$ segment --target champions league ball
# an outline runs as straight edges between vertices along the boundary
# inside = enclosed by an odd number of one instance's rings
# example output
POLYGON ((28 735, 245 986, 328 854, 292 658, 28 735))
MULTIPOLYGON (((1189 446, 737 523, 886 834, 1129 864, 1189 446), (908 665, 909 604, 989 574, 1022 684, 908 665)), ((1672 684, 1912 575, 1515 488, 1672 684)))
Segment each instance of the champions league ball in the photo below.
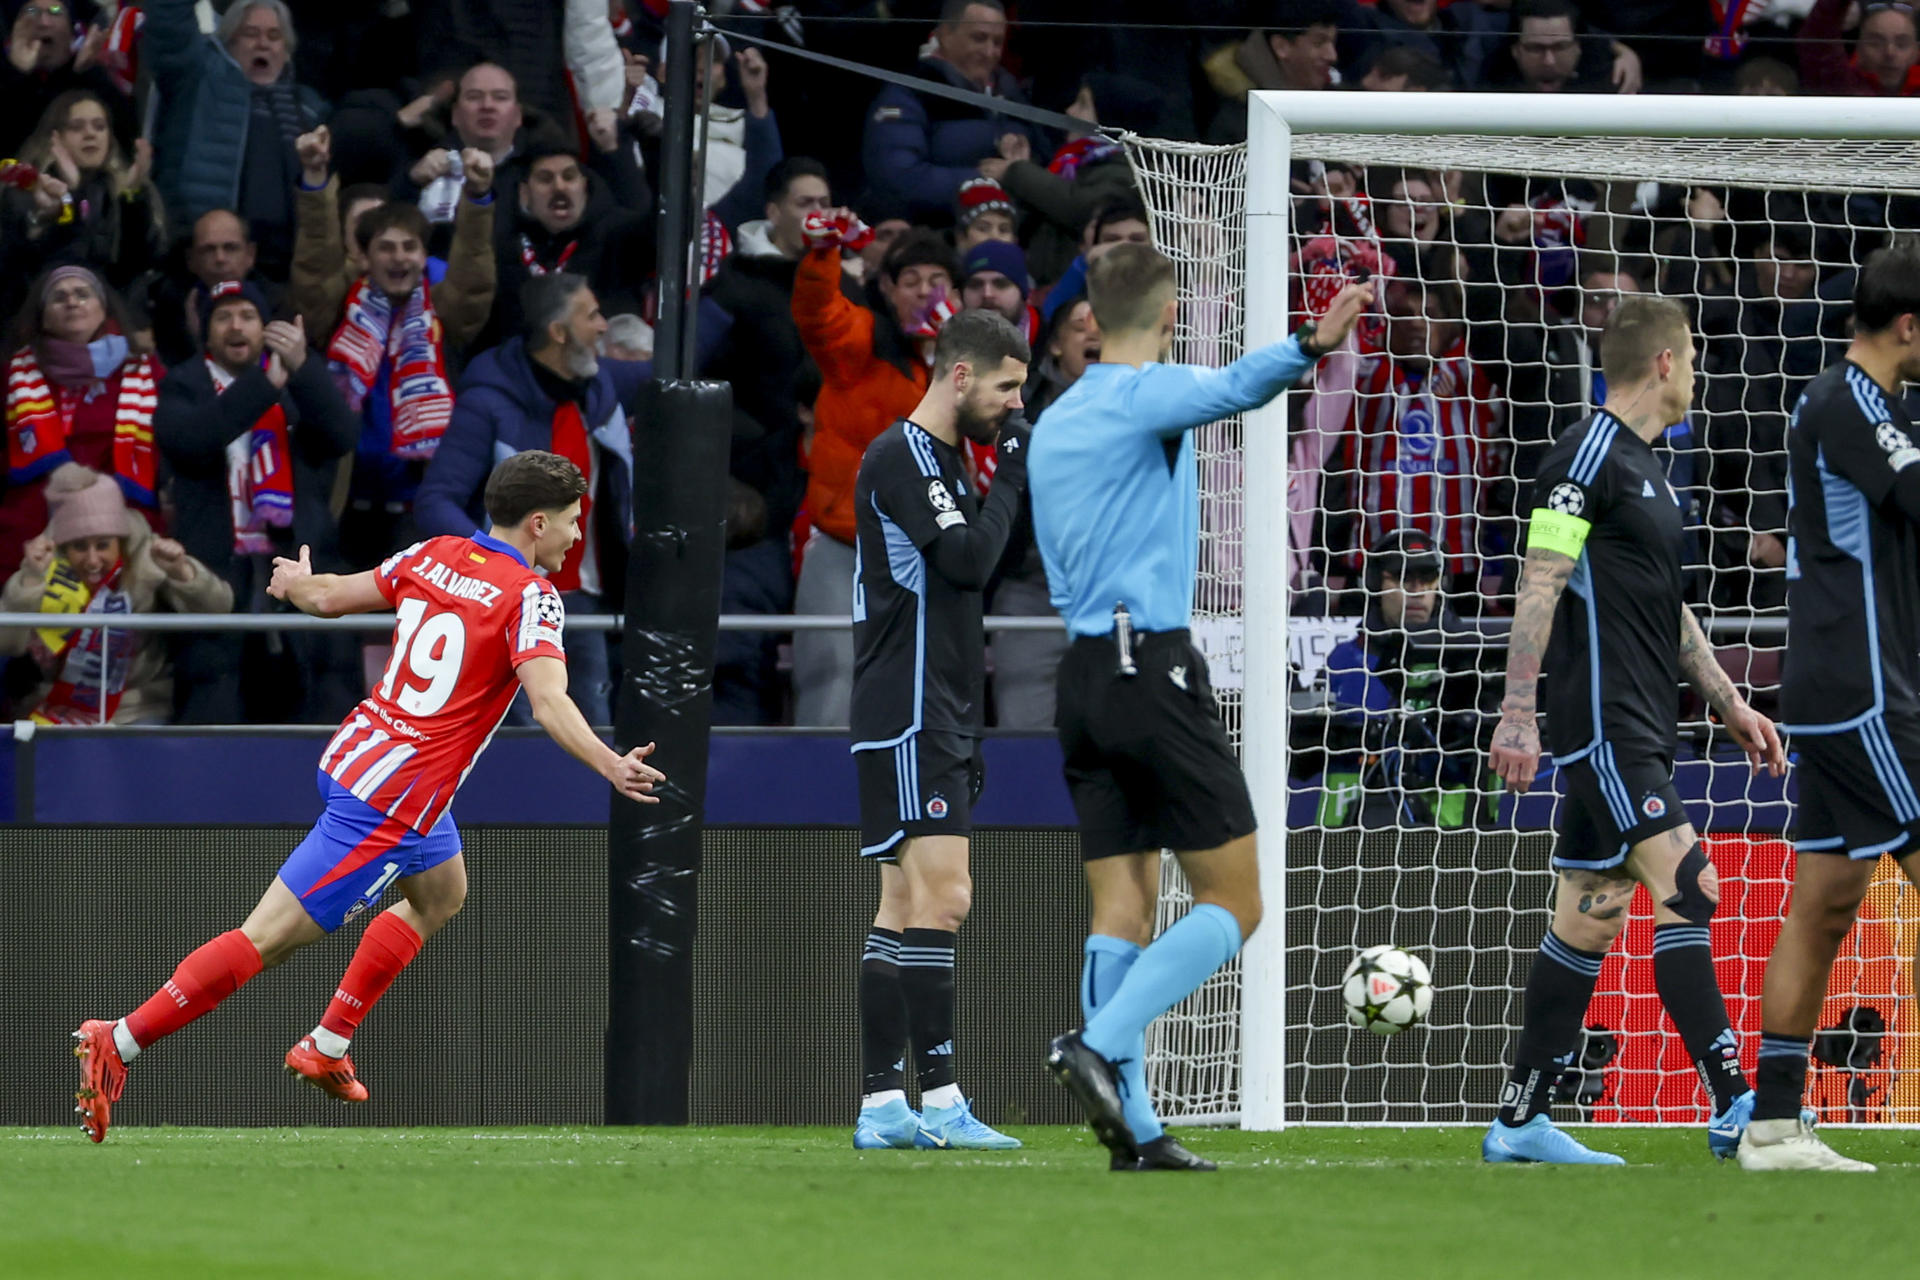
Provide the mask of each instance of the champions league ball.
POLYGON ((1424 1020, 1430 1009, 1433 995, 1430 972, 1425 964, 1418 958, 1394 946, 1384 944, 1363 949, 1348 966, 1340 987, 1350 1023, 1384 1037, 1404 1030, 1424 1020))

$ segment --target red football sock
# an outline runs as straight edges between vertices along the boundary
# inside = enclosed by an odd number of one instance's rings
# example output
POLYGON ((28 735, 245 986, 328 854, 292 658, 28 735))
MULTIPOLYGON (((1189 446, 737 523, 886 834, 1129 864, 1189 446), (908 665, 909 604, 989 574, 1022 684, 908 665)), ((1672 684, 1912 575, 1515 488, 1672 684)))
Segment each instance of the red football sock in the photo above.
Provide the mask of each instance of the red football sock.
POLYGON ((251 940, 237 928, 211 939, 185 957, 167 983, 126 1018, 127 1030, 142 1049, 182 1028, 213 1009, 262 970, 262 958, 251 940))
POLYGON ((344 976, 321 1021, 320 1027, 349 1041, 363 1019, 403 969, 420 953, 424 939, 408 924, 391 910, 380 913, 368 926, 344 976))

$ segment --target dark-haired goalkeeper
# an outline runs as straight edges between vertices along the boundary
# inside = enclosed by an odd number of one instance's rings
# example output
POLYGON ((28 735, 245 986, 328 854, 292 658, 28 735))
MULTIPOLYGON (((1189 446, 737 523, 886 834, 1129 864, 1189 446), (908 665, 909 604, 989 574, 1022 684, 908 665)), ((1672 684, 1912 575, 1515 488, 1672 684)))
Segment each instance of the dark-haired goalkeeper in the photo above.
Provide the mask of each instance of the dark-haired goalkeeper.
POLYGON ((1712 1097, 1709 1149, 1722 1160, 1734 1154, 1755 1106, 1714 971, 1708 930, 1718 899, 1718 879, 1672 784, 1680 678, 1704 696, 1755 768, 1784 773, 1784 753, 1774 724, 1746 704, 1719 665, 1683 594, 1684 523, 1680 505, 1650 444, 1689 410, 1694 383, 1694 349, 1687 313, 1666 298, 1636 297, 1622 303, 1607 322, 1599 346, 1608 395, 1599 411, 1562 433, 1540 467, 1509 651, 1503 712, 1491 753, 1492 769, 1517 793, 1532 785, 1540 755, 1536 691, 1543 664, 1549 672, 1548 743, 1565 789, 1553 861, 1558 877, 1553 919, 1531 966, 1512 1071, 1481 1149, 1486 1161, 1621 1165, 1621 1157, 1591 1150, 1549 1119, 1555 1081, 1571 1060, 1606 952, 1627 924, 1629 904, 1640 885, 1654 898, 1654 985, 1712 1097))
POLYGON ((856 563, 853 596, 855 659, 850 715, 861 809, 862 855, 880 865, 880 903, 863 951, 859 982, 863 1091, 854 1137, 855 1148, 1011 1149, 1022 1144, 977 1119, 956 1080, 954 942, 970 906, 969 842, 971 809, 983 782, 979 753, 984 677, 983 590, 1003 553, 1025 488, 1027 429, 1016 413, 1031 353, 1024 338, 998 313, 974 309, 946 321, 936 340, 930 385, 913 413, 878 435, 863 455, 856 485, 856 563), (961 448, 997 441, 997 469, 983 501, 968 479, 961 448), (923 1110, 916 1116, 904 1100, 904 1050, 911 1044, 923 1110))

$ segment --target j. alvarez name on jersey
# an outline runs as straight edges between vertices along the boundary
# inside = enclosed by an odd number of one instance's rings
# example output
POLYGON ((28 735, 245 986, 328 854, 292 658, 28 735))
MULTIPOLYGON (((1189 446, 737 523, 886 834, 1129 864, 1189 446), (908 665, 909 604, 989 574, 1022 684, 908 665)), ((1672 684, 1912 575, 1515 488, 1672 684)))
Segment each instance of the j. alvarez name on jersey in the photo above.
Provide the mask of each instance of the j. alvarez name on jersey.
POLYGON ((454 598, 474 601, 484 607, 491 607, 502 595, 501 587, 462 574, 449 565, 435 560, 432 556, 423 555, 410 566, 410 572, 454 598))

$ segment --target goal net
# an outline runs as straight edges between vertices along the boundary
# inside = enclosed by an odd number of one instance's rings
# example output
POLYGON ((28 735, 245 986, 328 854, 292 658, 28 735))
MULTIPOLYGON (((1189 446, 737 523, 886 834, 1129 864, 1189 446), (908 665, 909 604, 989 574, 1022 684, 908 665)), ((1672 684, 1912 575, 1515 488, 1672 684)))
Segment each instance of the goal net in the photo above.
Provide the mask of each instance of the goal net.
MULTIPOLYGON (((1732 679, 1761 711, 1775 712, 1784 640, 1785 427, 1800 388, 1844 350, 1855 269, 1895 229, 1920 227, 1920 104, 1789 99, 1527 99, 1476 95, 1254 94, 1252 143, 1227 149, 1127 139, 1157 244, 1179 264, 1182 306, 1174 359, 1214 367, 1288 332, 1350 278, 1374 278, 1380 296, 1353 339, 1280 403, 1197 433, 1203 530, 1194 624, 1260 810, 1267 922, 1240 958, 1150 1032, 1150 1078, 1165 1115, 1267 1128, 1294 1123, 1485 1123, 1495 1107, 1531 958, 1548 923, 1556 785, 1549 769, 1525 798, 1504 797, 1482 763, 1497 713, 1530 477, 1549 443, 1603 398, 1596 337, 1612 307, 1633 292, 1674 297, 1694 316, 1698 375, 1694 408, 1655 445, 1689 523, 1688 590, 1732 679), (1427 960, 1438 992, 1426 1024, 1385 1041, 1346 1024, 1338 982, 1356 948, 1386 941, 1427 960)), ((1691 691, 1675 691, 1679 790, 1717 865, 1723 894, 1712 932, 1720 981, 1751 1072, 1758 1037, 1760 981, 1791 882, 1791 785, 1754 777, 1691 691)), ((1827 1121, 1920 1121, 1920 1030, 1910 995, 1920 902, 1887 862, 1836 967, 1815 1045, 1809 1100, 1827 1121)), ((1651 906, 1642 892, 1603 971, 1577 1064, 1560 1082, 1567 1117, 1624 1122, 1701 1123, 1709 1112, 1697 1075, 1653 991, 1651 906)), ((1161 926, 1188 908, 1183 882, 1167 859, 1161 926)))

